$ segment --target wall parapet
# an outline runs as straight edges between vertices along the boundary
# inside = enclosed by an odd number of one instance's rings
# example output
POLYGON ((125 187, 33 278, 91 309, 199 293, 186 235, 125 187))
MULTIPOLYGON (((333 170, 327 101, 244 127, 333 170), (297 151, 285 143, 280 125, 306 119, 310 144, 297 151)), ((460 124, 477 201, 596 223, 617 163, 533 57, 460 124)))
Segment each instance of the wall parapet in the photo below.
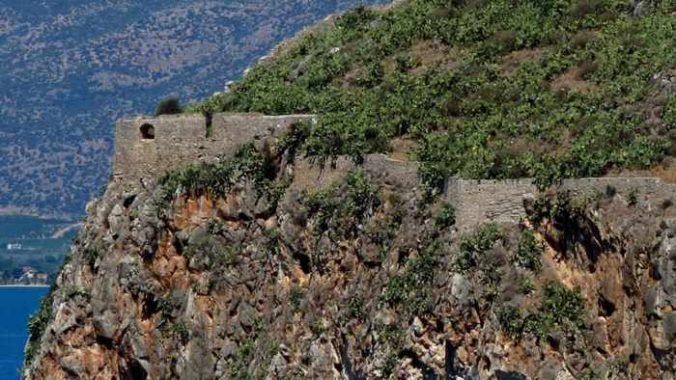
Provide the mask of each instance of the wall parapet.
MULTIPOLYGON (((527 199, 533 199, 538 196, 539 192, 532 179, 528 178, 505 180, 469 180, 453 178, 448 181, 445 196, 446 201, 455 206, 457 225, 464 230, 470 230, 477 226, 488 222, 505 223, 516 223, 526 218, 524 203, 527 199)), ((607 193, 618 194, 627 197, 633 192, 648 206, 655 206, 655 203, 667 199, 676 200, 676 183, 667 183, 658 178, 650 177, 596 177, 592 178, 573 178, 564 180, 560 185, 552 188, 552 190, 569 192, 572 196, 592 196, 599 193, 603 194, 607 193)))
MULTIPOLYGON (((153 117, 138 117, 119 121, 116 126, 115 137, 114 182, 132 186, 140 184, 146 179, 155 179, 168 170, 192 162, 215 162, 218 158, 232 156, 240 145, 271 137, 280 137, 295 123, 316 123, 315 115, 293 115, 271 116, 251 114, 220 113, 212 116, 209 120, 201 114, 188 114, 153 117)), ((452 178, 447 182, 443 200, 455 206, 457 224, 461 230, 469 230, 486 222, 515 223, 526 218, 524 200, 538 196, 538 190, 530 178, 503 180, 471 180, 452 178)), ((556 189, 568 191, 574 195, 591 195, 612 188, 612 192, 626 196, 634 191, 649 205, 661 199, 676 201, 676 184, 664 182, 657 178, 635 177, 603 177, 564 180, 556 189)), ((367 155, 363 168, 372 175, 381 177, 393 186, 416 187, 420 185, 417 162, 395 160, 383 155, 367 155)), ((339 177, 355 165, 348 158, 341 158, 333 169, 324 170, 314 167, 307 162, 299 161, 295 171, 308 180, 299 181, 309 188, 339 177)))
POLYGON ((255 114, 220 113, 212 115, 209 119, 201 114, 164 115, 156 117, 137 117, 118 121, 115 128, 115 153, 113 167, 113 181, 125 184, 137 184, 145 178, 155 178, 168 170, 189 162, 214 162, 220 157, 225 157, 233 155, 239 146, 266 137, 277 137, 283 135, 291 125, 302 122, 315 123, 315 115, 292 115, 274 116, 255 114))

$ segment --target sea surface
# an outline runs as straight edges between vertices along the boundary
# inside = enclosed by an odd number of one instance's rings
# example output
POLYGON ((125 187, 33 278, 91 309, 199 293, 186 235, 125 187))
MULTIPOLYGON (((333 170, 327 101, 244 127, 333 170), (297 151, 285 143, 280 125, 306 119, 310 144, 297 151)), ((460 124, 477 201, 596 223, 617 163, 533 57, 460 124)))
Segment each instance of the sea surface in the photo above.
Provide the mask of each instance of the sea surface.
POLYGON ((27 337, 27 322, 30 315, 37 310, 41 298, 46 295, 48 291, 48 287, 0 287, 0 380, 7 380, 20 379, 19 370, 23 363, 23 351, 27 337))

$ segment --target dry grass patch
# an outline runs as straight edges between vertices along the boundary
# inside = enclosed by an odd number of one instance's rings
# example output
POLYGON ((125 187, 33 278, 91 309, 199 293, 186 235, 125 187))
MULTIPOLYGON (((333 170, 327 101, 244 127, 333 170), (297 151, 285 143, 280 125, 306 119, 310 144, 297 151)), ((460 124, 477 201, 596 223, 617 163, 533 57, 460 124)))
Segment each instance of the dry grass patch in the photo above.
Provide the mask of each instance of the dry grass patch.
POLYGON ((526 49, 514 51, 510 53, 503 57, 501 68, 504 76, 508 76, 512 75, 524 62, 533 61, 541 58, 545 50, 542 48, 536 48, 532 49, 526 49))
POLYGON ((435 66, 447 59, 448 47, 433 41, 425 40, 423 41, 418 41, 411 46, 409 53, 414 65, 411 72, 419 74, 427 68, 433 65, 435 66))
POLYGON ((390 141, 391 150, 388 156, 393 159, 404 161, 408 161, 412 159, 415 151, 418 145, 417 141, 416 141, 410 137, 402 136, 394 139, 390 141))
POLYGON ((579 66, 569 69, 554 80, 550 86, 552 91, 557 92, 565 92, 588 93, 598 90, 597 85, 586 80, 585 76, 595 70, 595 65, 592 63, 584 63, 579 66))
POLYGON ((669 157, 660 164, 654 166, 649 169, 639 170, 614 170, 607 174, 608 176, 615 177, 653 177, 660 178, 662 181, 670 183, 676 183, 676 158, 672 157, 669 157))

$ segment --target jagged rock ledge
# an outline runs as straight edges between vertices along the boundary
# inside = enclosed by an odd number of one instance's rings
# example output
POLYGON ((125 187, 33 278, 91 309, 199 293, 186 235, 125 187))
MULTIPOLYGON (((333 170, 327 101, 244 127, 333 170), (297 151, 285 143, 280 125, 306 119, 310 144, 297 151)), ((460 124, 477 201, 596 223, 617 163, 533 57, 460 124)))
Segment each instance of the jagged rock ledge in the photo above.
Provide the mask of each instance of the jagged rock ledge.
MULTIPOLYGON (((167 194, 150 165, 165 163, 171 166, 194 160, 212 162, 205 144, 188 142, 195 135, 207 140, 206 124, 198 124, 203 136, 188 131, 164 140, 160 133, 191 118, 167 117, 119 123, 132 149, 117 148, 115 177, 104 196, 88 207, 89 216, 60 275, 29 349, 26 378, 295 378, 513 378, 570 379, 585 376, 668 379, 675 364, 676 304, 676 218, 674 185, 647 178, 608 178, 571 180, 563 184, 573 199, 555 193, 542 199, 529 180, 501 181, 450 180, 445 193, 426 205, 415 162, 393 160, 383 155, 369 155, 358 169, 350 159, 338 159, 333 166, 321 167, 274 150, 280 136, 277 121, 253 138, 274 168, 262 190, 252 178, 238 177, 224 193, 167 194), (172 152, 181 160, 167 161, 172 152), (156 146, 162 141, 178 146, 156 146)), ((261 120, 239 114, 236 120, 261 120)))

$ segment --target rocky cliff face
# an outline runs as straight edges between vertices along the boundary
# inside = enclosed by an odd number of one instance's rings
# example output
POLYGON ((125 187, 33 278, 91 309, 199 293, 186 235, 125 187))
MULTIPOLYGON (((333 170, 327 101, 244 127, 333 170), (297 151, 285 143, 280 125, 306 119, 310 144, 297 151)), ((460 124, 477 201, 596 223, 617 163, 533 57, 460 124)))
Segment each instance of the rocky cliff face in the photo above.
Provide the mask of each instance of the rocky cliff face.
MULTIPOLYGON (((619 194, 611 188, 601 189, 595 197, 580 198, 552 192, 523 204, 530 217, 517 224, 486 224, 469 233, 458 233, 452 206, 425 197, 419 185, 400 175, 407 165, 371 155, 360 168, 344 160, 322 170, 303 161, 294 162, 290 153, 269 142, 234 158, 217 186, 201 186, 209 181, 186 181, 188 171, 134 192, 121 192, 113 182, 104 196, 89 206, 89 216, 51 295, 32 324, 25 376, 30 379, 304 378, 541 379, 672 379, 676 362, 676 208, 668 198, 647 200, 639 193, 619 194)), ((213 175, 219 171, 202 167, 193 171, 213 175)))

